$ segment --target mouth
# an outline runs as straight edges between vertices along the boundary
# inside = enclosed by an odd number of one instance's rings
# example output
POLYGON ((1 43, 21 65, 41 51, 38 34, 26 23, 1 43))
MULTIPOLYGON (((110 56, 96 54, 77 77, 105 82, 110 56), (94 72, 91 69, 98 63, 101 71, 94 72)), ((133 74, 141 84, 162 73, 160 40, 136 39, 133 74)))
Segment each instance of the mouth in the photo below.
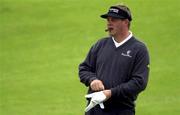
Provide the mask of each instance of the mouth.
POLYGON ((105 29, 105 32, 112 32, 114 29, 115 28, 111 25, 107 25, 107 29, 105 29))
POLYGON ((107 30, 108 31, 110 32, 114 29, 112 27, 108 27, 107 30))

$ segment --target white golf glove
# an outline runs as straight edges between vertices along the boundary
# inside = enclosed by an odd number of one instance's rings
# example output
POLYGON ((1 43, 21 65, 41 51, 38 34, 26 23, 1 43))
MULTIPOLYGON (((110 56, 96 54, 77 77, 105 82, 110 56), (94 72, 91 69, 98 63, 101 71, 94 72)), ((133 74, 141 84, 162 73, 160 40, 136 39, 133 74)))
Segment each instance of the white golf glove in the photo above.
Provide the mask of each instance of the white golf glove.
POLYGON ((91 100, 89 104, 85 109, 85 113, 86 112, 88 111, 94 107, 99 104, 102 110, 103 108, 104 110, 104 106, 103 102, 105 101, 106 97, 104 93, 102 92, 104 91, 99 91, 101 92, 97 92, 89 94, 85 96, 87 98, 91 98, 91 100))

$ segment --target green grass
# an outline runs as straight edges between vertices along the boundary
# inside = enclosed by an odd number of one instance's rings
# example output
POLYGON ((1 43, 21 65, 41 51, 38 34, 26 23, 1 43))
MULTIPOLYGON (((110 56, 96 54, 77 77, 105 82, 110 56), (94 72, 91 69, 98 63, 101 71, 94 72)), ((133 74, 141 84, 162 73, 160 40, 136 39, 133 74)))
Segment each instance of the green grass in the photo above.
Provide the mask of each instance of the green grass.
MULTIPOLYGON (((105 12, 109 6, 121 2, 118 0, 37 0, 1 0, 0 3, 0 115, 79 115, 83 114, 85 106, 85 101, 86 87, 79 82, 78 75, 78 65, 85 57, 91 45, 96 42, 99 38, 106 36, 104 29, 106 26, 106 21, 99 18, 99 15, 105 12)), ((138 115, 180 115, 180 89, 179 91, 180 83, 180 74, 179 70, 180 66, 179 54, 180 50, 179 39, 180 33, 178 24, 180 23, 179 0, 151 0, 144 2, 144 0, 140 0, 136 1, 132 0, 123 0, 123 2, 129 5, 133 14, 133 19, 131 29, 133 31, 134 35, 146 43, 149 49, 151 58, 151 69, 149 83, 147 89, 138 97, 136 111, 138 115)))

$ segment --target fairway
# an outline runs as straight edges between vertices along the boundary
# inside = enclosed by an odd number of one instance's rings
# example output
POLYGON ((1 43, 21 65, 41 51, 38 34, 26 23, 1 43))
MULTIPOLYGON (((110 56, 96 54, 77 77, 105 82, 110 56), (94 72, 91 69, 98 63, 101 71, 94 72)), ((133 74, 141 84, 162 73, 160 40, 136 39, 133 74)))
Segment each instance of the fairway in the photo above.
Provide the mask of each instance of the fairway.
POLYGON ((180 36, 179 27, 180 21, 179 0, 147 0, 145 3, 144 0, 72 0, 0 0, 0 115, 83 115, 86 104, 84 95, 86 94, 87 89, 84 85, 80 83, 78 76, 78 66, 84 59, 90 47, 99 39, 108 35, 104 31, 106 27, 106 21, 100 18, 100 15, 107 11, 107 8, 112 5, 122 2, 128 5, 132 11, 133 17, 131 26, 131 30, 136 37, 145 42, 149 50, 151 59, 149 83, 145 92, 141 93, 137 101, 136 111, 136 115, 180 115, 180 60, 179 56, 180 48, 180 36))

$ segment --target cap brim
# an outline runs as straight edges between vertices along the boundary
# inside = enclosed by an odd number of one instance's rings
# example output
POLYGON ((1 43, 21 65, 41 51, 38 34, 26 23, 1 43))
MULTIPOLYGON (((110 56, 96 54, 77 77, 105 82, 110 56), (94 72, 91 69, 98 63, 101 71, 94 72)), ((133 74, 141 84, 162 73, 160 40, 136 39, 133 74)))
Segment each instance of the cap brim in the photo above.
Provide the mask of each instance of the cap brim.
POLYGON ((107 13, 109 14, 104 14, 99 17, 106 19, 107 17, 111 17, 121 19, 125 19, 125 17, 117 15, 118 14, 111 13, 107 13))

